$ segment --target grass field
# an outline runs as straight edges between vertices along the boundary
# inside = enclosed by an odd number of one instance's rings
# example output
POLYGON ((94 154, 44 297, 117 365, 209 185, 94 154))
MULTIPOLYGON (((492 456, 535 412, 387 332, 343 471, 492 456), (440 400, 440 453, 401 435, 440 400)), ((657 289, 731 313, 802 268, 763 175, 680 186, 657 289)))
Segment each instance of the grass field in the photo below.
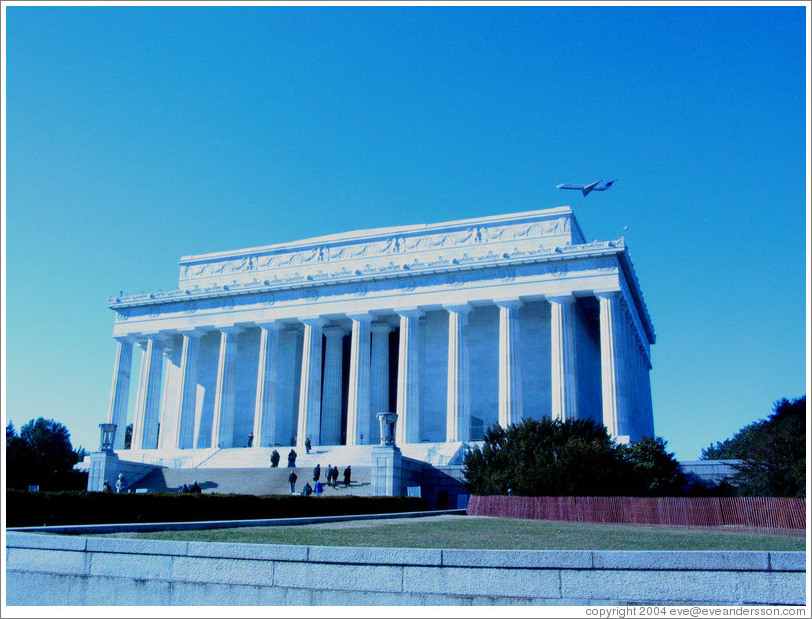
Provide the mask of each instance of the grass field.
POLYGON ((602 524, 590 524, 498 518, 459 516, 436 516, 436 517, 337 522, 306 525, 254 527, 204 530, 108 534, 115 537, 161 539, 168 540, 307 545, 435 548, 575 550, 805 550, 805 537, 721 531, 695 530, 642 526, 602 524))

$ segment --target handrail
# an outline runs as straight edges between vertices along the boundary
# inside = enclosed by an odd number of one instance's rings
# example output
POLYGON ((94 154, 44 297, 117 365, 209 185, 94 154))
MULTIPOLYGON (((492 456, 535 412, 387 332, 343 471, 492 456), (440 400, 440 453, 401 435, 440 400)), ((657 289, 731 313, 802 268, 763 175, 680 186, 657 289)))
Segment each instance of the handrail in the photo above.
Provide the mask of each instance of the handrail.
POLYGON ((204 463, 210 460, 222 450, 222 448, 218 447, 217 447, 212 453, 197 463, 192 465, 190 468, 198 468, 204 463))

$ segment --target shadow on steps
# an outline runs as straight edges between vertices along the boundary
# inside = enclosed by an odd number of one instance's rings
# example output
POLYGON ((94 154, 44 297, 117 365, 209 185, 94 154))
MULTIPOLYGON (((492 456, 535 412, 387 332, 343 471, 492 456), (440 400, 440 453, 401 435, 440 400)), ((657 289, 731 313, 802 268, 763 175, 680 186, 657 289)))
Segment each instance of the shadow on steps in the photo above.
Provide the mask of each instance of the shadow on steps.
MULTIPOLYGON (((288 480, 291 471, 295 471, 298 478, 295 486, 297 495, 308 482, 314 489, 313 469, 309 467, 283 468, 284 467, 263 469, 251 468, 232 468, 222 469, 214 468, 184 469, 164 468, 154 471, 134 485, 138 489, 144 489, 155 492, 180 492, 184 483, 190 486, 196 481, 205 493, 265 495, 263 494, 290 494, 290 484, 288 480)), ((343 481, 343 469, 339 468, 339 479, 336 488, 324 485, 324 496, 343 495, 371 496, 371 467, 353 467, 350 487, 345 487, 343 481)), ((321 475, 320 480, 324 484, 325 478, 321 475)))

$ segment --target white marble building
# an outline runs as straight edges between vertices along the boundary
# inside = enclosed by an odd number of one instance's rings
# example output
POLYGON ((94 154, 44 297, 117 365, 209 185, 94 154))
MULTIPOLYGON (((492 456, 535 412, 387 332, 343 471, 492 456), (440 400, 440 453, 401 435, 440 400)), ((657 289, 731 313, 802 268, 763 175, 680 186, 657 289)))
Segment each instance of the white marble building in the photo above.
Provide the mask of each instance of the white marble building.
POLYGON ((108 421, 119 426, 114 447, 122 448, 126 423, 133 423, 132 449, 179 453, 194 449, 244 447, 253 433, 253 447, 302 445, 308 436, 314 445, 361 445, 378 443, 377 412, 394 411, 398 413, 397 445, 476 441, 490 424, 509 424, 525 417, 596 418, 622 441, 654 433, 649 375, 654 332, 624 241, 586 242, 569 206, 551 209, 434 224, 358 231, 262 247, 182 257, 178 290, 110 298, 117 349, 108 421), (132 369, 135 346, 142 348, 140 370, 132 369))

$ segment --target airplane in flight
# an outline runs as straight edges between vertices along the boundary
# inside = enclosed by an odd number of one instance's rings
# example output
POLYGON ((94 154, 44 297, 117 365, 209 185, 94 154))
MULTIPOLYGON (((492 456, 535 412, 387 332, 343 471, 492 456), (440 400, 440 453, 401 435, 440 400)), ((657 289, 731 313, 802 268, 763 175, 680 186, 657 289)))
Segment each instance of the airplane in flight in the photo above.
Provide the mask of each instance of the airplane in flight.
POLYGON ((616 179, 608 182, 603 186, 598 185, 603 179, 600 180, 587 185, 581 185, 561 184, 557 186, 557 189, 569 189, 582 191, 583 195, 586 196, 592 191, 604 191, 610 188, 616 179))

